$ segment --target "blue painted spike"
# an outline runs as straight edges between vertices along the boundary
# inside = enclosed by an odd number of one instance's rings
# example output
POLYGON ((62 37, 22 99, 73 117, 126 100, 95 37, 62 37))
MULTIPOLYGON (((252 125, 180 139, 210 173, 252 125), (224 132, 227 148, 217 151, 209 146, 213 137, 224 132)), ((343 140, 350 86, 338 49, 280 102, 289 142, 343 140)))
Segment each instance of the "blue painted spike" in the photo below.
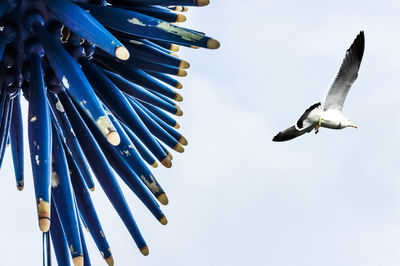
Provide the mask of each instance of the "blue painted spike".
POLYGON ((51 150, 51 122, 43 77, 43 74, 40 55, 34 53, 31 57, 31 75, 29 92, 28 127, 28 131, 32 170, 34 182, 36 201, 38 209, 39 225, 40 229, 44 232, 48 232, 50 225, 50 166, 51 162, 50 158, 51 150))
POLYGON ((127 49, 131 52, 133 56, 127 61, 131 61, 135 59, 139 59, 156 63, 168 65, 176 67, 188 68, 189 64, 187 62, 180 59, 156 48, 142 42, 132 39, 128 40, 122 39, 123 43, 126 45, 127 49))
POLYGON ((168 222, 164 214, 163 214, 155 200, 144 186, 142 182, 132 169, 129 166, 120 152, 105 141, 101 138, 100 133, 83 112, 80 112, 80 114, 83 119, 96 140, 110 164, 113 168, 127 185, 150 211, 155 217, 161 223, 165 225, 168 222))
POLYGON ((145 112, 139 107, 133 99, 131 99, 127 98, 133 108, 139 116, 146 126, 151 132, 151 133, 168 146, 178 152, 183 153, 184 149, 181 144, 168 133, 157 123, 145 112))
POLYGON ((88 161, 98 180, 104 191, 126 226, 137 245, 143 255, 148 255, 148 248, 135 222, 124 197, 115 177, 104 155, 85 124, 65 92, 61 90, 58 95, 67 113, 67 115, 75 132, 88 161))
POLYGON ((209 4, 209 0, 150 0, 152 1, 146 0, 122 0, 124 1, 118 0, 113 0, 110 2, 114 3, 118 3, 120 2, 134 4, 143 5, 147 5, 151 4, 152 5, 173 6, 179 5, 184 6, 205 6, 209 4))
POLYGON ((136 36, 179 44, 187 46, 191 46, 202 47, 212 49, 216 49, 220 46, 219 42, 207 36, 181 28, 172 24, 137 12, 114 7, 83 4, 81 5, 90 12, 93 16, 105 25, 112 29, 136 36))
POLYGON ((60 44, 56 42, 48 32, 38 22, 33 26, 42 43, 48 60, 58 79, 68 91, 68 92, 74 99, 74 100, 80 104, 95 123, 102 133, 112 145, 119 145, 119 137, 114 127, 102 108, 99 104, 95 95, 91 87, 84 74, 81 70, 79 66, 69 54, 64 49, 60 44))
POLYGON ((131 68, 121 62, 118 62, 110 58, 100 57, 96 57, 95 60, 109 69, 118 74, 124 77, 130 81, 148 89, 152 91, 158 92, 172 99, 176 97, 177 93, 168 87, 159 82, 146 73, 142 70, 134 68, 131 68))
POLYGON ((23 145, 23 129, 21 109, 20 100, 20 94, 18 94, 14 100, 13 107, 11 124, 10 131, 10 138, 14 168, 17 189, 21 191, 24 187, 24 160, 23 156, 24 152, 23 145))
POLYGON ((154 106, 143 101, 139 100, 140 103, 147 109, 167 124, 172 127, 178 129, 180 128, 180 125, 175 120, 158 108, 154 106))
POLYGON ((147 90, 137 85, 110 71, 103 70, 103 72, 120 90, 133 97, 149 103, 173 114, 177 112, 177 108, 175 106, 168 103, 151 93, 147 90))
POLYGON ((157 63, 150 61, 144 60, 137 58, 133 58, 128 60, 127 60, 125 64, 133 68, 137 68, 141 69, 145 71, 151 71, 160 73, 169 74, 182 77, 187 76, 187 71, 178 67, 165 64, 161 63, 157 63))
MULTIPOLYGON (((133 144, 128 136, 120 124, 110 112, 109 116, 116 128, 121 137, 121 141, 120 145, 115 148, 122 156, 126 162, 138 176, 143 182, 155 197, 164 205, 168 205, 168 199, 164 191, 140 157, 133 144)), ((163 149, 167 154, 169 154, 163 149)))
POLYGON ((139 102, 132 99, 131 100, 133 101, 152 119, 158 124, 169 134, 177 141, 181 144, 183 145, 187 145, 187 141, 185 137, 184 136, 173 129, 167 124, 151 112, 146 108, 139 102))
POLYGON ((70 266, 70 253, 68 247, 68 246, 64 232, 56 209, 53 200, 51 200, 51 219, 52 223, 50 229, 50 233, 58 265, 61 266, 70 266))
POLYGON ((94 206, 92 201, 88 190, 86 186, 83 182, 83 179, 74 161, 70 155, 66 154, 68 162, 68 166, 70 171, 70 176, 74 191, 76 200, 79 210, 80 215, 83 221, 87 227, 92 237, 102 256, 107 262, 109 265, 113 265, 113 258, 111 253, 110 248, 101 225, 94 206))
POLYGON ((178 89, 182 89, 182 84, 175 79, 167 75, 160 73, 148 71, 144 71, 148 74, 169 85, 178 89))
POLYGON ((66 159, 62 145, 56 130, 53 125, 52 138, 52 177, 51 181, 52 189, 52 197, 54 201, 68 244, 75 265, 82 265, 83 261, 83 253, 78 225, 78 218, 76 215, 75 203, 68 172, 68 168, 66 159))
POLYGON ((152 155, 144 146, 137 137, 125 124, 121 123, 121 125, 131 141, 132 142, 144 161, 150 165, 155 168, 158 166, 157 162, 152 155))
POLYGON ((64 25, 77 34, 88 41, 93 43, 111 55, 123 60, 129 59, 129 52, 118 39, 115 38, 111 33, 106 30, 104 26, 100 23, 90 14, 75 4, 65 0, 48 0, 47 5, 64 25))
POLYGON ((90 62, 83 60, 81 62, 84 72, 92 83, 92 85, 96 92, 100 97, 103 100, 113 113, 115 113, 120 120, 123 120, 126 125, 131 128, 146 146, 163 165, 167 167, 171 167, 171 162, 161 148, 157 143, 150 132, 146 127, 127 101, 125 97, 111 81, 99 70, 90 62))
POLYGON ((3 161, 6 148, 7 142, 9 135, 11 120, 12 116, 13 100, 11 97, 10 92, 7 88, 6 92, 7 94, 3 112, 2 117, 0 129, 0 168, 1 166, 3 161))
POLYGON ((54 114, 55 118, 60 126, 59 128, 62 132, 65 139, 64 141, 67 146, 72 154, 75 160, 79 167, 78 168, 85 181, 86 185, 88 186, 90 190, 94 191, 94 183, 91 174, 89 170, 89 166, 84 156, 81 148, 72 129, 70 122, 69 122, 61 103, 55 94, 49 92, 49 101, 51 108, 53 114, 54 114))
POLYGON ((166 8, 162 8, 157 6, 139 6, 135 5, 135 6, 124 5, 122 6, 117 6, 124 9, 134 10, 133 11, 139 12, 152 17, 157 18, 164 21, 173 23, 174 22, 184 22, 187 18, 170 10, 166 8))
POLYGON ((157 44, 153 41, 150 41, 146 39, 139 38, 135 38, 133 39, 138 39, 136 40, 144 43, 156 49, 168 54, 174 54, 172 53, 174 52, 169 49, 167 49, 157 44))
MULTIPOLYGON (((91 266, 90 258, 89 255, 86 244, 85 238, 83 232, 82 227, 78 219, 78 224, 79 234, 80 236, 83 253, 83 259, 84 257, 83 264, 85 266, 91 266)), ((76 214, 78 218, 78 213, 76 213, 76 214)))

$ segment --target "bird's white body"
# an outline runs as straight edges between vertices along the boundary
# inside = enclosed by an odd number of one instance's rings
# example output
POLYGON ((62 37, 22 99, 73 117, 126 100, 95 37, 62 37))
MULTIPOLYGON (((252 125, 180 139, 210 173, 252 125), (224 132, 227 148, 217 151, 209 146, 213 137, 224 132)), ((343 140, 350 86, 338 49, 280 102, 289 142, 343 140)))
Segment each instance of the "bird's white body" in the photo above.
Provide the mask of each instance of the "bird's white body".
POLYGON ((311 113, 307 116, 306 121, 307 123, 316 125, 320 124, 321 128, 322 127, 333 129, 342 129, 350 126, 354 127, 347 117, 346 117, 338 110, 333 109, 329 109, 325 111, 323 110, 322 106, 321 106, 310 112, 311 113))

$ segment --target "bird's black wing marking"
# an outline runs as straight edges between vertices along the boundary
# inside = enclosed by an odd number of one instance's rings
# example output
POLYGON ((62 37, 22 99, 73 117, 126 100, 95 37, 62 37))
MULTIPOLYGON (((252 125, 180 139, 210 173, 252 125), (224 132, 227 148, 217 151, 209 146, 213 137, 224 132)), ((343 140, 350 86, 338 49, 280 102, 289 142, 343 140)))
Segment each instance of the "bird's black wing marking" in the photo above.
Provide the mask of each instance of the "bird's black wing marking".
POLYGON ((301 116, 296 123, 297 128, 300 130, 302 129, 304 125, 304 121, 311 112, 315 109, 321 106, 321 102, 319 102, 314 104, 307 109, 306 110, 301 116))
POLYGON ((278 133, 273 139, 273 141, 277 142, 281 142, 290 140, 309 132, 314 128, 314 125, 312 125, 304 129, 300 130, 297 129, 295 125, 293 125, 287 129, 278 133))

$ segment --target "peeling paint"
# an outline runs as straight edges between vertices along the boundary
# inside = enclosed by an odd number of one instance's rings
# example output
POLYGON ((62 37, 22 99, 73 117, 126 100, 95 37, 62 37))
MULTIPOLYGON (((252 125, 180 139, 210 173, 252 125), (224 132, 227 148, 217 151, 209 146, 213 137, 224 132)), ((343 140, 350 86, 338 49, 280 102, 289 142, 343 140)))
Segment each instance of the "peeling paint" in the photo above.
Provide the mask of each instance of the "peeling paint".
POLYGON ((70 130, 72 134, 76 137, 76 136, 73 129, 71 127, 71 130, 70 130))
POLYGON ((134 24, 140 26, 145 26, 147 25, 143 23, 136 18, 131 18, 133 19, 127 19, 128 22, 132 24, 134 24))
POLYGON ((65 88, 69 89, 69 84, 68 80, 64 75, 62 78, 62 83, 65 88))
POLYGON ((145 182, 146 186, 154 193, 159 193, 160 191, 160 189, 152 175, 149 176, 149 178, 150 178, 152 182, 151 183, 146 179, 144 175, 141 175, 141 179, 145 182))
POLYGON ((100 233, 103 238, 105 237, 105 236, 102 230, 100 230, 100 233))
POLYGON ((160 21, 158 25, 156 27, 170 33, 174 34, 179 35, 182 39, 190 41, 198 41, 204 38, 205 37, 200 35, 175 27, 177 26, 174 26, 169 23, 160 21))
POLYGON ((60 183, 60 179, 58 174, 56 173, 58 172, 53 171, 51 174, 51 187, 53 188, 57 187, 60 183))
POLYGON ((33 116, 30 120, 30 122, 33 122, 37 121, 37 117, 35 116, 33 116))
POLYGON ((65 111, 60 101, 59 99, 55 105, 57 110, 61 112, 65 112, 65 111))
POLYGON ((108 116, 100 116, 96 121, 97 126, 105 136, 110 132, 113 127, 111 122, 108 116))
POLYGON ((37 165, 40 165, 39 155, 35 155, 35 160, 37 165))
POLYGON ((130 39, 132 40, 129 40, 130 43, 138 45, 142 45, 144 43, 134 40, 130 39))
POLYGON ((126 156, 130 156, 131 155, 129 151, 130 150, 125 150, 123 151, 126 156))

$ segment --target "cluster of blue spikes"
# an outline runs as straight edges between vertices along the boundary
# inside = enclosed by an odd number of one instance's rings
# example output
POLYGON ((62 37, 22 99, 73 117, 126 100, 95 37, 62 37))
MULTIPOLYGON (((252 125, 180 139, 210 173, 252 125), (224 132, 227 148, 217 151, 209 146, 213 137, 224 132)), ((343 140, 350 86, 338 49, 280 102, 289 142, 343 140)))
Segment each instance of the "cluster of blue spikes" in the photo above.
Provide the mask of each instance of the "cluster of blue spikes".
POLYGON ((184 22, 186 16, 173 11, 185 11, 187 6, 203 6, 208 4, 208 0, 91 0, 0 0, 0 86, 0 165, 7 145, 11 144, 17 187, 20 191, 24 188, 23 159, 23 126, 20 100, 23 96, 29 103, 28 116, 28 134, 39 226, 42 232, 49 232, 59 265, 70 265, 70 257, 75 265, 90 265, 81 224, 88 229, 103 257, 110 266, 114 261, 108 244, 89 193, 95 187, 91 176, 95 176, 143 255, 147 255, 149 250, 136 224, 116 179, 115 173, 125 182, 162 225, 168 221, 156 201, 164 205, 169 202, 165 192, 149 170, 148 165, 155 167, 160 163, 168 168, 172 166, 169 148, 181 153, 188 141, 177 131, 179 124, 170 115, 181 116, 182 112, 177 103, 183 99, 174 89, 183 87, 173 76, 185 76, 189 64, 175 55, 178 45, 195 48, 200 47, 215 49, 219 47, 219 42, 202 33, 177 26, 174 22, 184 22))

